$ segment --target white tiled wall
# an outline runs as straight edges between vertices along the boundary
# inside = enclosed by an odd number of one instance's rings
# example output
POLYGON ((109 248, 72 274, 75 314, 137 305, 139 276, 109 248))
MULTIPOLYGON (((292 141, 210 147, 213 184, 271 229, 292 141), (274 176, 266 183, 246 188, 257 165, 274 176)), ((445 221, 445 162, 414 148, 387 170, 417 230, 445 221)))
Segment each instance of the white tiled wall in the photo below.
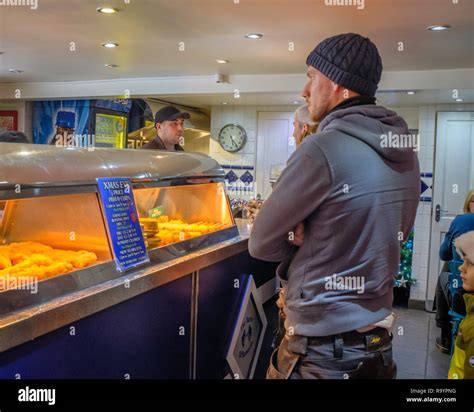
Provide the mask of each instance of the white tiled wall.
POLYGON ((198 152, 208 154, 210 150, 210 138, 208 137, 202 137, 204 138, 199 138, 195 139, 185 142, 185 150, 189 152, 198 152))
MULTIPOLYGON (((415 222, 413 258, 412 267, 412 276, 417 279, 417 283, 411 287, 410 295, 410 299, 415 300, 433 300, 434 296, 426 296, 428 276, 429 258, 429 242, 431 230, 431 223, 432 201, 420 201, 415 222)), ((443 111, 474 110, 474 105, 464 104, 444 104, 432 106, 423 106, 419 107, 419 121, 420 149, 418 153, 421 173, 434 173, 435 136, 436 122, 436 112, 443 111)), ((430 177, 420 177, 430 187, 433 183, 433 179, 430 177)), ((422 197, 432 198, 432 190, 428 189, 422 195, 422 197)))
POLYGON ((216 159, 219 163, 227 165, 255 166, 255 148, 257 125, 257 110, 256 106, 241 106, 221 105, 212 107, 211 124, 210 155, 216 159), (219 132, 224 125, 230 123, 236 123, 244 127, 247 133, 247 143, 241 151, 234 153, 230 153, 222 149, 218 141, 219 132))
MULTIPOLYGON (((253 170, 245 169, 232 169, 239 177, 244 173, 248 171, 256 180, 256 152, 258 112, 263 111, 292 111, 296 108, 292 106, 250 106, 228 105, 212 106, 211 117, 211 134, 209 150, 209 155, 214 158, 222 165, 251 167, 253 170), (229 123, 236 123, 244 127, 247 133, 247 140, 243 149, 235 153, 230 153, 222 149, 218 141, 218 136, 222 127, 229 123)), ((239 182, 233 186, 237 189, 228 191, 231 197, 236 197, 248 200, 249 199, 255 197, 254 189, 254 185, 247 185, 239 182)), ((230 169, 225 169, 227 173, 230 169)))

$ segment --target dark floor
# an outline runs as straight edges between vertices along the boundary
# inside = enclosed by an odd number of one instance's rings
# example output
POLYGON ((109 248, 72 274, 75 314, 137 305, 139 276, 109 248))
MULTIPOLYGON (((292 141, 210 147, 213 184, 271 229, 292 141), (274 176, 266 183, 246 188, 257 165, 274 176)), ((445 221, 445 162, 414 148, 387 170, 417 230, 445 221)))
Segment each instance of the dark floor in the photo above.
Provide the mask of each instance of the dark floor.
MULTIPOLYGON (((435 324, 435 314, 419 310, 409 309, 397 306, 394 310, 396 314, 396 320, 393 332, 393 353, 398 368, 397 379, 446 379, 450 361, 450 357, 437 351, 434 345, 435 339, 441 333, 435 324)), ((266 303, 264 307, 268 322, 259 360, 254 375, 254 379, 264 379, 266 370, 271 352, 271 345, 274 331, 276 327, 277 312, 274 298, 266 303)))

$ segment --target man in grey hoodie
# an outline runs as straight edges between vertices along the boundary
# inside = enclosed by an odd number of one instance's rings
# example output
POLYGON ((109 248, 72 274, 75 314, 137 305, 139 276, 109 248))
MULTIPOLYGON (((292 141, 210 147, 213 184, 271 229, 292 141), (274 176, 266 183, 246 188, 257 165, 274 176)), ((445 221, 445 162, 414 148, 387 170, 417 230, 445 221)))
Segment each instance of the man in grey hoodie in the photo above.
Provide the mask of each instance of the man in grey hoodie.
POLYGON ((409 133, 406 122, 394 112, 375 104, 375 93, 382 73, 382 62, 376 46, 367 38, 351 33, 331 37, 321 42, 307 57, 308 82, 303 91, 313 121, 320 122, 317 132, 307 137, 290 158, 286 167, 256 219, 250 236, 249 249, 252 256, 267 261, 282 262, 277 270, 284 290, 285 335, 279 347, 273 354, 267 374, 267 378, 395 378, 396 366, 392 359, 391 330, 393 322, 392 305, 394 279, 399 270, 400 243, 407 237, 413 226, 420 193, 419 167, 416 153, 418 141, 409 133))

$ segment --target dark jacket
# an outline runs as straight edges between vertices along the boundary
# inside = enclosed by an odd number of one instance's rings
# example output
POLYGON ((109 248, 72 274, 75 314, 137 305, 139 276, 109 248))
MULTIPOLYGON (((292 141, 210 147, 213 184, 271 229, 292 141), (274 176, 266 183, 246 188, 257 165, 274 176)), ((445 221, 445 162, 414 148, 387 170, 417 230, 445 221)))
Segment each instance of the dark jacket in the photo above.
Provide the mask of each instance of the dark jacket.
POLYGON ((293 328, 293 334, 307 336, 326 336, 362 328, 384 319, 392 312, 394 278, 398 274, 400 257, 399 231, 406 238, 413 227, 420 194, 420 176, 417 156, 412 147, 386 147, 381 142, 385 134, 409 134, 406 122, 395 113, 383 107, 365 104, 341 109, 328 114, 319 126, 318 132, 307 137, 292 155, 269 197, 256 218, 249 241, 250 255, 263 260, 281 262, 278 274, 284 286, 286 302, 286 329, 293 328), (300 221, 305 224, 304 242, 301 247, 295 247, 288 242, 289 233, 300 221), (364 289, 355 287, 359 282, 364 289))
POLYGON ((440 247, 439 255, 441 260, 445 261, 456 260, 462 260, 455 249, 454 242, 457 237, 467 232, 474 230, 474 213, 464 213, 466 214, 459 215, 452 221, 448 231, 445 236, 444 240, 440 247))
MULTIPOLYGON (((159 136, 155 136, 157 137, 143 146, 142 145, 142 149, 149 150, 167 150, 165 145, 159 136)), ((184 151, 184 150, 181 145, 177 144, 175 146, 175 150, 178 151, 184 151)))

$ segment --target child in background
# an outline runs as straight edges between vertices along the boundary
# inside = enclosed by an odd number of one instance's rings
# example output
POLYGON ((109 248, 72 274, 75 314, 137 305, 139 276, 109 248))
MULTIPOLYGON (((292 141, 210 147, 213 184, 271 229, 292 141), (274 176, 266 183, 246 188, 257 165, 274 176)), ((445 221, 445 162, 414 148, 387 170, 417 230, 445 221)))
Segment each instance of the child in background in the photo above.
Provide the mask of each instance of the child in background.
POLYGON ((464 262, 460 268, 461 276, 463 283, 463 288, 466 292, 464 296, 466 307, 466 318, 460 323, 458 334, 455 343, 455 347, 448 375, 448 379, 474 379, 474 283, 474 231, 470 231, 458 237, 455 241, 456 249, 459 255, 463 258, 464 262))

